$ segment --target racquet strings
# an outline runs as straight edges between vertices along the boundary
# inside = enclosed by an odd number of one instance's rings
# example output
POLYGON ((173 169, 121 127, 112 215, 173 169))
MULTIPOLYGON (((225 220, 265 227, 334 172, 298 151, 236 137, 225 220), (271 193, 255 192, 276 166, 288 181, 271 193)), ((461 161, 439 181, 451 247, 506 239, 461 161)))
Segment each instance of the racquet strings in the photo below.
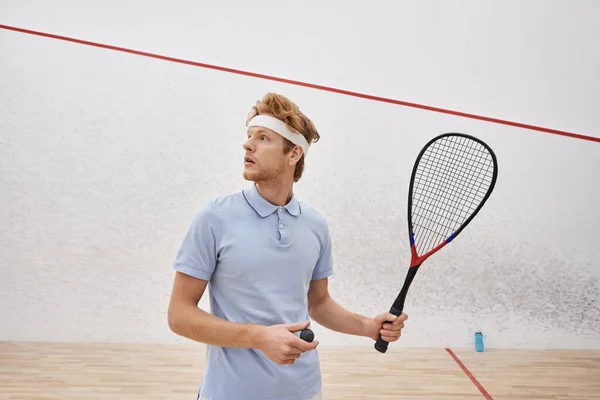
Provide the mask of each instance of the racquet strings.
POLYGON ((461 136, 445 136, 431 144, 424 152, 415 171, 412 193, 412 202, 411 209, 414 237, 417 253, 422 255, 428 252, 448 238, 475 212, 484 199, 493 181, 494 161, 488 149, 477 141, 461 136))

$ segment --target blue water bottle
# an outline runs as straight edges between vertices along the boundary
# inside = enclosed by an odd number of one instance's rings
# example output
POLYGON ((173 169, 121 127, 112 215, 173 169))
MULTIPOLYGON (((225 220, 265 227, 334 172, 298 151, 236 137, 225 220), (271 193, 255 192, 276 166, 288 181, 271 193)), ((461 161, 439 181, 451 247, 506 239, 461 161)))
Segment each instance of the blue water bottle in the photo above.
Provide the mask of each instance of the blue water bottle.
POLYGON ((483 341, 483 336, 481 331, 477 331, 475 334, 475 347, 477 352, 483 352, 484 348, 483 341))

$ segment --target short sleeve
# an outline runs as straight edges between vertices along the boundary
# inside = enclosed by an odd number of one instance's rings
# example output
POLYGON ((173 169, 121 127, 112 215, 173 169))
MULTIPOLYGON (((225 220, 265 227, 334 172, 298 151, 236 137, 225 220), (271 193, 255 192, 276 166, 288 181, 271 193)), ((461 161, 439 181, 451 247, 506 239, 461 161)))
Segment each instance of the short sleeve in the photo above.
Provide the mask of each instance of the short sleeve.
POLYGON ((324 231, 324 236, 319 258, 318 259, 312 275, 312 280, 317 280, 325 278, 331 276, 333 272, 332 246, 330 233, 327 224, 324 231))
POLYGON ((173 267, 175 270, 200 279, 209 280, 216 267, 217 257, 216 219, 210 208, 209 204, 206 204, 196 213, 184 238, 175 259, 173 267))

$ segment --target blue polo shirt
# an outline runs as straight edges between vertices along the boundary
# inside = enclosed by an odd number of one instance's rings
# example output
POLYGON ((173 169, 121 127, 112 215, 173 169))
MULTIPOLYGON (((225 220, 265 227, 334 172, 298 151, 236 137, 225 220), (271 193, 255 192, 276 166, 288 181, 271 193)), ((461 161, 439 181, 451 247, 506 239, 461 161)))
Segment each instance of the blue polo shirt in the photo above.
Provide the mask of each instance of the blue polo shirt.
MULTIPOLYGON (((267 325, 308 321, 307 294, 311 280, 321 279, 332 275, 332 247, 327 222, 316 210, 293 197, 287 205, 279 207, 265 200, 253 184, 240 192, 216 198, 205 203, 195 215, 174 262, 174 269, 197 278, 210 281, 208 287, 211 313, 228 321, 267 325)), ((227 348, 208 345, 205 371, 198 394, 211 400, 302 400, 321 390, 322 382, 317 350, 306 352, 292 365, 278 365, 257 349, 227 348)))

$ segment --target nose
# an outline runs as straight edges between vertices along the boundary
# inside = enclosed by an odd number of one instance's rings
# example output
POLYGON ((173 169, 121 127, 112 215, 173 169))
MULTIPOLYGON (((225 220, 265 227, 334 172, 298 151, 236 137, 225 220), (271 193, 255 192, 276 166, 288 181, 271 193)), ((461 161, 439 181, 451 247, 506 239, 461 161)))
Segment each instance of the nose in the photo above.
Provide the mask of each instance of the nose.
POLYGON ((252 142, 250 138, 249 138, 244 142, 243 146, 244 150, 245 150, 249 152, 253 151, 253 146, 252 142))

